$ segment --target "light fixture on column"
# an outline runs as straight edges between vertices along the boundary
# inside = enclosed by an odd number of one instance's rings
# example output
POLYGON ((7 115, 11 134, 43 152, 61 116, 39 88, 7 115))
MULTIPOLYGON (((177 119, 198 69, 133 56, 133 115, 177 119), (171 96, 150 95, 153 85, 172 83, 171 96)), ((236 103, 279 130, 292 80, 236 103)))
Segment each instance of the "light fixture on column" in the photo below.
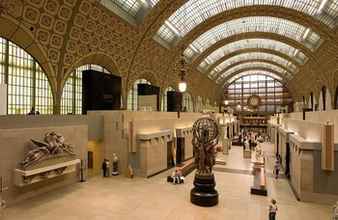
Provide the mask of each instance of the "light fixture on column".
POLYGON ((178 85, 178 88, 181 93, 184 93, 187 89, 187 84, 185 80, 186 70, 185 64, 186 64, 185 58, 183 53, 183 49, 182 51, 181 58, 180 63, 181 61, 181 67, 179 77, 180 75, 180 81, 178 85))

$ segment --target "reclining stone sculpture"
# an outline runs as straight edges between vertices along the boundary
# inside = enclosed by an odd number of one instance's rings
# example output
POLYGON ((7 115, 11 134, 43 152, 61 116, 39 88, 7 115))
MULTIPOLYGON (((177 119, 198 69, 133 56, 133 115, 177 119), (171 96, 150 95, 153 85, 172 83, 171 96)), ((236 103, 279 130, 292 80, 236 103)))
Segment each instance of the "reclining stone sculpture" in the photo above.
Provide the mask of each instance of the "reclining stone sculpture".
POLYGON ((26 155, 24 159, 20 164, 24 169, 28 168, 33 165, 38 164, 39 162, 59 156, 66 155, 72 156, 75 155, 73 147, 68 144, 65 143, 64 140, 63 136, 54 132, 48 132, 50 133, 46 133, 43 142, 31 139, 33 149, 30 150, 26 155))

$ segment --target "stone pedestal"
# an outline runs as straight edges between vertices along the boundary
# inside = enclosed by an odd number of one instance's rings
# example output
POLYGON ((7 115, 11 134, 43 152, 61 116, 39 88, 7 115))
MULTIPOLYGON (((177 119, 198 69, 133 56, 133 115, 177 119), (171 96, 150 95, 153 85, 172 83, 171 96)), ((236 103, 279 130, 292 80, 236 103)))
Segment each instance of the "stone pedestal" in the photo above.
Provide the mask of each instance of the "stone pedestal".
POLYGON ((196 174, 194 180, 194 186, 195 186, 191 191, 191 202, 196 205, 200 206, 209 207, 214 206, 218 204, 218 193, 215 189, 216 184, 215 179, 213 174, 207 175, 202 175, 196 174))

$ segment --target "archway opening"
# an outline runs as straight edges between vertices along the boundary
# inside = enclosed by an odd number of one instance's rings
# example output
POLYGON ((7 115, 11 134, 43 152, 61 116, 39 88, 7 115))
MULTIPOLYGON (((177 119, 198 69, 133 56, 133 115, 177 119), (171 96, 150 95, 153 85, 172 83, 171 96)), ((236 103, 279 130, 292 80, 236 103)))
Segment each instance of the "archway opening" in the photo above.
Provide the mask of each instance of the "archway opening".
POLYGON ((173 87, 170 86, 166 88, 163 95, 162 94, 161 107, 161 111, 166 112, 168 111, 168 103, 170 103, 173 96, 176 95, 175 90, 173 87))
MULTIPOLYGON (((83 106, 84 102, 83 97, 84 92, 83 89, 83 71, 91 70, 96 71, 100 73, 111 74, 108 70, 101 66, 96 64, 86 64, 75 69, 69 76, 65 83, 63 90, 61 101, 61 114, 82 114, 83 112, 83 106)), ((120 98, 120 103, 121 101, 121 96, 120 98)))
POLYGON ((127 109, 133 111, 159 111, 160 109, 160 104, 159 100, 160 96, 160 88, 151 84, 151 82, 145 79, 139 79, 134 82, 133 87, 129 90, 128 94, 127 105, 127 109))

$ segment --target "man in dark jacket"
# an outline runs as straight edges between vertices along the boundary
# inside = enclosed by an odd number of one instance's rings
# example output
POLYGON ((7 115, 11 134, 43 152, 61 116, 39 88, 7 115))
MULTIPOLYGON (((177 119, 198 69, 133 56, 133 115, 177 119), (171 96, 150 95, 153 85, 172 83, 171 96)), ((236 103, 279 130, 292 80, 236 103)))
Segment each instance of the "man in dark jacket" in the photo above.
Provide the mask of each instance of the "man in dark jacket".
POLYGON ((107 177, 107 166, 106 159, 104 159, 102 164, 103 176, 103 177, 107 177))

